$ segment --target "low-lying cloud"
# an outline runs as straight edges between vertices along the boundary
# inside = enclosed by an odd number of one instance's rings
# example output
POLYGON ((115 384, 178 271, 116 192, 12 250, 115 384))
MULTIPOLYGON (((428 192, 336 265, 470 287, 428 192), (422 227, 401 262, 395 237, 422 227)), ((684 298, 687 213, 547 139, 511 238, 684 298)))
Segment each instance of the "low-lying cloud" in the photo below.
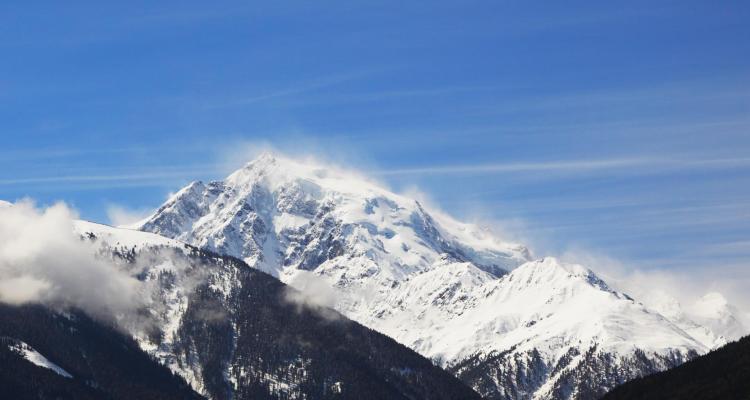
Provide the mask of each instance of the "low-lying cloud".
POLYGON ((0 302, 16 305, 31 303, 39 303, 56 308, 77 307, 95 316, 108 317, 117 317, 145 305, 150 297, 143 295, 140 282, 112 263, 96 256, 95 245, 74 233, 73 223, 77 214, 62 202, 43 209, 37 208, 31 201, 21 201, 12 206, 0 207, 0 302))
POLYGON ((333 310, 338 295, 326 280, 312 272, 299 270, 289 282, 284 293, 284 300, 301 308, 304 307, 317 312, 325 318, 331 320, 335 320, 341 318, 340 314, 333 310))

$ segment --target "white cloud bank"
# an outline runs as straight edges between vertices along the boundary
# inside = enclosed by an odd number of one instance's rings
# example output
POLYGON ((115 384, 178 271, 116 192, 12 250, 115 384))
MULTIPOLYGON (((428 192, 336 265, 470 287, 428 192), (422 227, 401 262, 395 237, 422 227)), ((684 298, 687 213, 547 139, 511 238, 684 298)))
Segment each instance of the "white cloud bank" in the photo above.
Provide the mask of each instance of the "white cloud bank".
POLYGON ((28 303, 40 303, 57 308, 78 307, 91 314, 104 317, 116 317, 143 305, 148 297, 142 295, 140 282, 114 265, 96 257, 94 245, 74 234, 73 224, 77 214, 61 202, 45 209, 37 209, 31 201, 22 201, 12 206, 0 207, 0 302, 16 305, 28 303))
POLYGON ((331 320, 336 320, 341 318, 340 314, 332 310, 337 300, 337 295, 333 288, 328 284, 326 280, 312 272, 300 270, 298 270, 293 278, 289 281, 284 294, 284 299, 288 302, 298 306, 300 311, 304 307, 317 312, 326 319, 331 320))

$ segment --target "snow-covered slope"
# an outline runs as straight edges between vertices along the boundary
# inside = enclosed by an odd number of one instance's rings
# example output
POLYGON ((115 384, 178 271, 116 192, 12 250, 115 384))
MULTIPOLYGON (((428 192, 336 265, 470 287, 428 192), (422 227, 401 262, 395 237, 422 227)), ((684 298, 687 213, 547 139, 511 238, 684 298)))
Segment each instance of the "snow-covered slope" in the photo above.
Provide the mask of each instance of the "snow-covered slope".
POLYGON ((626 354, 636 348, 655 353, 666 348, 677 349, 685 353, 691 350, 705 351, 695 340, 659 314, 650 311, 624 294, 612 290, 589 270, 579 265, 562 263, 551 256, 543 259, 526 263, 499 279, 467 280, 469 271, 460 271, 461 280, 425 274, 407 283, 407 288, 392 303, 405 305, 404 310, 414 309, 423 304, 443 304, 435 314, 401 312, 395 326, 423 326, 420 331, 435 331, 438 321, 445 325, 438 328, 434 335, 435 340, 428 344, 418 340, 408 343, 426 353, 447 360, 460 360, 472 355, 479 349, 489 351, 515 348, 517 352, 545 348, 553 353, 563 346, 586 346, 597 345, 604 351, 626 354), (456 297, 455 292, 460 288, 464 291, 456 297), (444 301, 453 296, 452 302, 444 301))
POLYGON ((72 378, 72 375, 56 364, 52 362, 43 355, 24 342, 20 341, 17 341, 13 344, 9 345, 10 349, 20 354, 25 359, 33 364, 43 368, 49 369, 66 378, 72 378))
POLYGON ((379 277, 399 280, 410 274, 427 270, 446 253, 457 261, 468 261, 491 274, 499 274, 530 259, 530 255, 526 247, 496 240, 492 235, 476 226, 460 223, 446 216, 427 213, 418 202, 387 191, 361 177, 342 171, 295 162, 266 153, 220 182, 193 182, 173 196, 151 217, 134 227, 241 258, 251 265, 277 276, 291 270, 310 270, 318 268, 321 263, 343 257, 351 265, 354 260, 363 273, 377 269, 379 277))
POLYGON ((183 247, 184 243, 155 234, 136 230, 121 228, 117 228, 107 225, 82 220, 73 221, 75 232, 81 235, 87 235, 91 234, 100 239, 111 247, 129 248, 138 247, 168 246, 175 247, 183 247))
POLYGON ((726 300, 719 292, 709 292, 693 303, 684 306, 675 298, 661 291, 655 291, 648 294, 644 301, 648 307, 660 313, 700 342, 709 349, 716 349, 749 333, 740 311, 726 300))
POLYGON ((77 221, 74 230, 85 240, 90 240, 99 257, 108 258, 121 270, 136 278, 144 299, 144 306, 125 315, 116 316, 120 327, 132 335, 143 350, 188 381, 196 391, 212 399, 235 399, 280 398, 290 399, 329 398, 333 392, 347 398, 395 398, 473 399, 479 397, 473 390, 428 360, 390 338, 348 320, 332 310, 304 304, 308 299, 274 278, 251 267, 237 259, 209 252, 154 234, 77 221))
POLYGON ((220 182, 195 182, 176 193, 150 217, 138 224, 136 228, 244 259, 250 265, 270 273, 331 305, 348 317, 384 333, 444 365, 487 397, 498 398, 556 398, 595 397, 624 380, 672 366, 707 350, 708 346, 668 318, 613 290, 588 269, 549 258, 534 261, 525 246, 499 240, 486 230, 425 209, 421 204, 348 172, 265 154, 220 182))

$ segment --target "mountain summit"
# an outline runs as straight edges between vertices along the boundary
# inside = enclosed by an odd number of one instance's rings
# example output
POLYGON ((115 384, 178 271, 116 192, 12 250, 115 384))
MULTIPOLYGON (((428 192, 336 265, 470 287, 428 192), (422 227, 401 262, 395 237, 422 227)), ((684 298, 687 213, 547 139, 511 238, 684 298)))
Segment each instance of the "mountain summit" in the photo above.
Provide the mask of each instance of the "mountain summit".
POLYGON ((417 201, 392 192, 351 172, 265 153, 219 182, 194 182, 178 192, 137 228, 238 258, 303 291, 310 301, 326 304, 354 320, 390 336, 444 366, 484 396, 497 399, 542 398, 547 399, 592 398, 629 379, 672 367, 708 350, 707 346, 664 316, 608 286, 589 269, 548 257, 535 261, 526 246, 497 239, 491 232, 427 209, 417 201))
POLYGON ((530 259, 530 251, 523 246, 498 240, 490 233, 474 225, 461 223, 441 214, 427 212, 419 202, 391 192, 353 173, 309 163, 302 163, 268 153, 264 153, 220 182, 193 182, 170 198, 155 214, 139 224, 136 228, 174 238, 218 252, 238 257, 255 267, 277 276, 300 270, 312 271, 324 264, 326 268, 337 268, 346 260, 348 270, 356 263, 364 273, 378 272, 378 276, 396 281, 414 273, 426 271, 446 257, 456 262, 469 262, 486 272, 498 276, 530 259))

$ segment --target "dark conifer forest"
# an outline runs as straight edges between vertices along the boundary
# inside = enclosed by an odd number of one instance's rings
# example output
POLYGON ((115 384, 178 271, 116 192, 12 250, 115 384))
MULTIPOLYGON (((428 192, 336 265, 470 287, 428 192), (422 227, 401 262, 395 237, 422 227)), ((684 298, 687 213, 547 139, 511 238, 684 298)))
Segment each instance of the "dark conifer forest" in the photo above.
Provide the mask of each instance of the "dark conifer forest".
POLYGON ((199 399, 204 398, 193 391, 184 380, 154 361, 130 338, 104 323, 96 321, 81 312, 70 311, 63 314, 53 312, 41 306, 12 306, 0 304, 0 398, 17 400, 34 399, 68 399, 72 400, 103 399, 199 399), (72 375, 72 379, 62 376, 50 369, 40 367, 24 359, 20 353, 12 349, 19 341, 24 342, 72 375))
POLYGON ((750 399, 750 336, 746 336, 738 341, 731 343, 677 367, 669 370, 633 380, 616 388, 603 397, 607 400, 671 400, 694 399, 709 400, 750 399))

